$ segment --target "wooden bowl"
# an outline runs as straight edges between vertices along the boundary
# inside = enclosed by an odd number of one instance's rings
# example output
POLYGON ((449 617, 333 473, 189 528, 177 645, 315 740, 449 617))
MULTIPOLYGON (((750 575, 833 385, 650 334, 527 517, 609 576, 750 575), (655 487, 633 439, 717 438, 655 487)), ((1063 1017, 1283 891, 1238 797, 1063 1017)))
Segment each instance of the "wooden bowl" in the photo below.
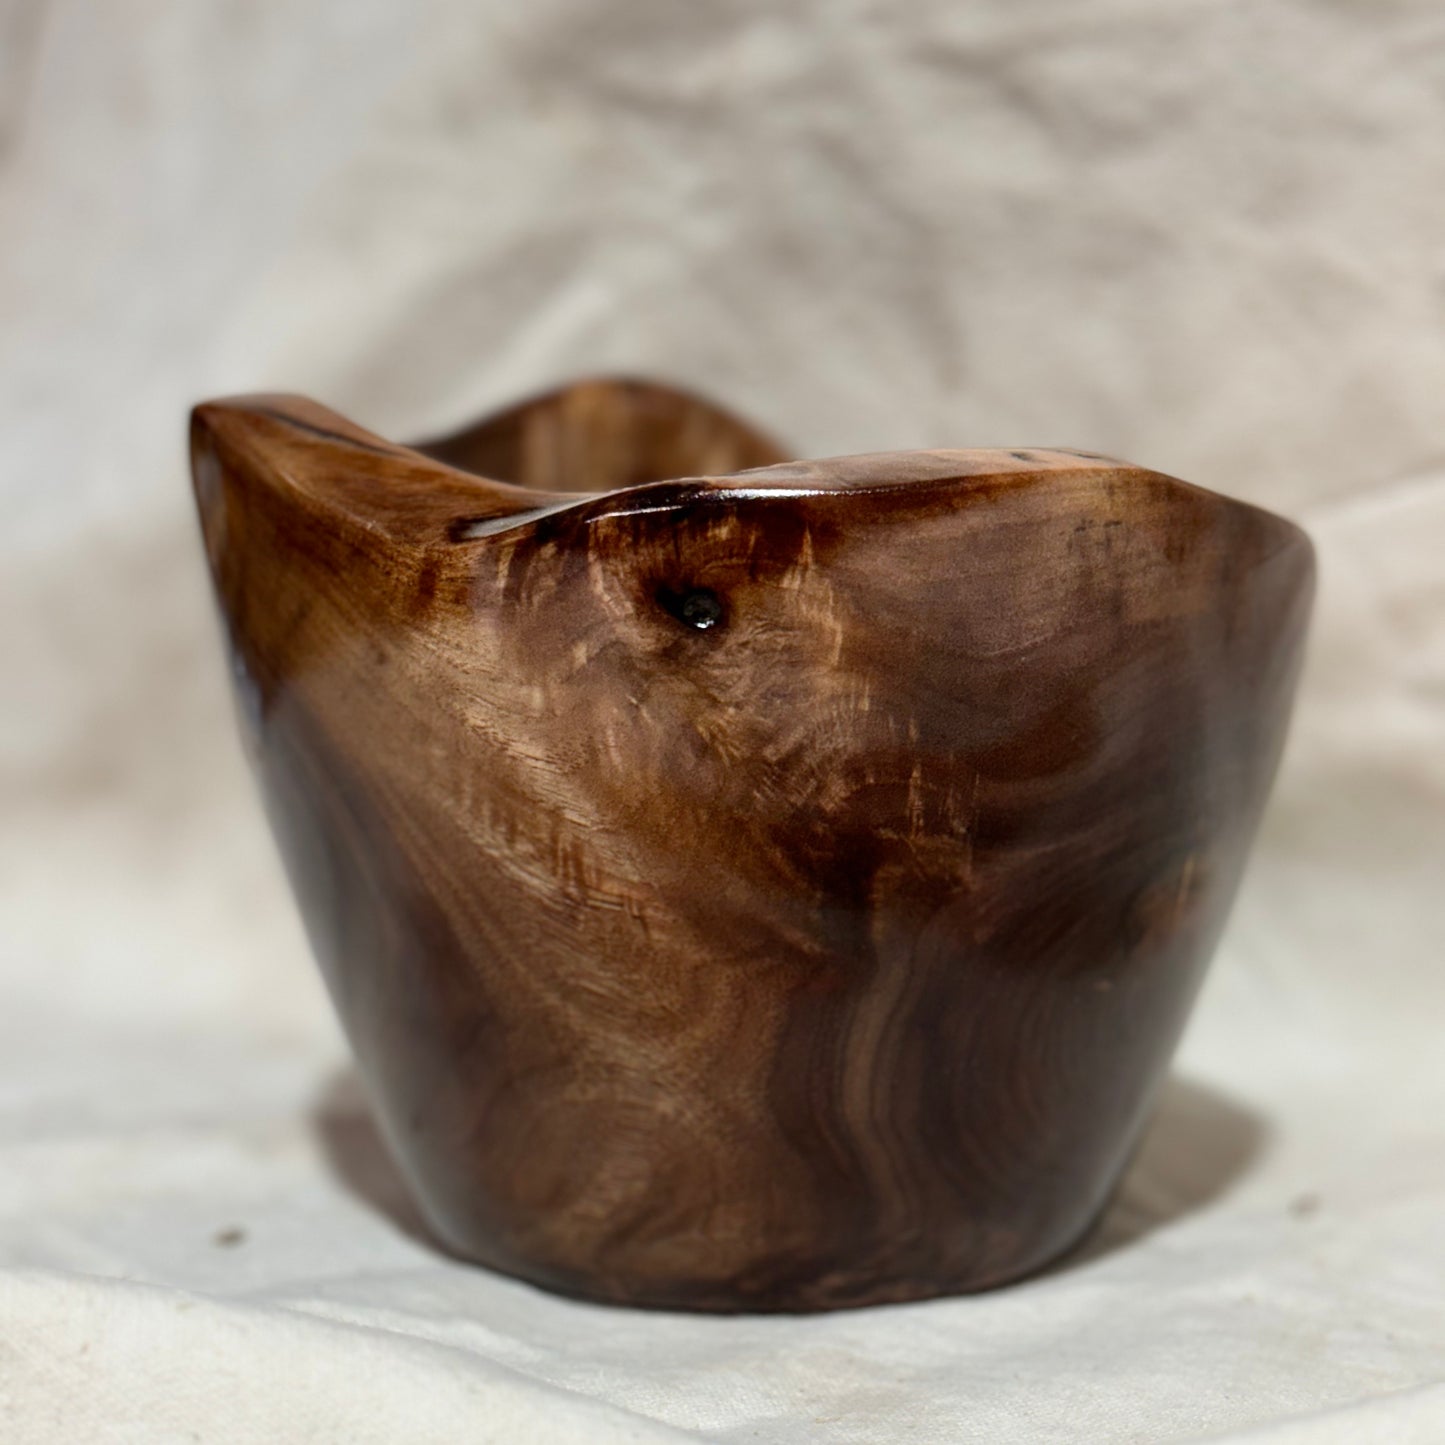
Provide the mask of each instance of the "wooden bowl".
POLYGON ((589 382, 543 398, 444 442, 409 450, 297 397, 251 397, 198 406, 191 422, 195 486, 250 751, 314 947, 387 1135, 438 1237, 459 1254, 565 1293, 630 1304, 712 1310, 814 1310, 982 1289, 1035 1270, 1075 1242, 1100 1212, 1133 1147, 1229 908, 1284 737, 1312 594, 1313 556, 1305 535, 1278 517, 1150 471, 1073 450, 925 451, 785 462, 771 442, 698 400, 639 383, 589 382))

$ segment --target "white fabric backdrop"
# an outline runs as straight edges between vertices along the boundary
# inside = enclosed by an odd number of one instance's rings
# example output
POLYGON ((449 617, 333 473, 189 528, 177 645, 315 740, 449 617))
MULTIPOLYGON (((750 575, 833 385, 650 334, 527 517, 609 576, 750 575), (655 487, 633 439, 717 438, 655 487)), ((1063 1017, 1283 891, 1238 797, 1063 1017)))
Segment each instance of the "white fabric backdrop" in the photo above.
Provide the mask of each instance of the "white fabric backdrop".
POLYGON ((29 1441, 1127 1441, 1404 1442, 1445 1440, 1445 601, 1445 13, 1436 0, 1034 0, 1034 4, 572 0, 7 0, 0 4, 0 746, 0 1440, 29 1441), (1247 885, 1152 1134, 1099 1238, 1064 1268, 997 1295, 801 1320, 690 1318, 588 1308, 446 1260, 427 1246, 370 1126, 284 889, 236 748, 182 464, 183 409, 201 395, 262 386, 306 390, 388 434, 417 435, 582 371, 625 369, 697 385, 816 455, 887 447, 1062 443, 1124 456, 1293 514, 1318 540, 1324 585, 1297 730, 1247 885))

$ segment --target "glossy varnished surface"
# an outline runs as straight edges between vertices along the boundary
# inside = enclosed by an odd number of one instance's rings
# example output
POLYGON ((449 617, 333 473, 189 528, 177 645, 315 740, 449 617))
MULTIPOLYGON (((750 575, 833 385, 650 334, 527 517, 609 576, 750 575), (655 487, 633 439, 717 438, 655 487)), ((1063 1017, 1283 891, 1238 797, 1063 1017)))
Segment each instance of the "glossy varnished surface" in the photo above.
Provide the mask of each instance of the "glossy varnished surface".
POLYGON ((777 443, 720 409, 674 389, 640 381, 584 381, 515 406, 452 435, 419 446, 427 455, 469 472, 515 482, 535 491, 602 492, 669 478, 697 475, 722 475, 785 460, 777 443))
POLYGON ((315 948, 393 1145, 439 1235, 461 1254, 574 1294, 709 1309, 813 1309, 987 1287, 1028 1272, 1070 1245, 1096 1216, 1125 1161, 1213 948, 1278 758, 1313 585, 1309 544, 1268 514, 1144 470, 1080 453, 914 452, 795 463, 733 476, 686 464, 690 433, 704 457, 769 461, 771 443, 688 399, 595 384, 427 450, 396 447, 296 398, 243 398, 198 408, 192 440, 203 531, 231 644, 246 736, 315 948), (669 436, 649 447, 637 421, 653 404, 669 436), (489 482, 445 459, 531 483, 489 482))

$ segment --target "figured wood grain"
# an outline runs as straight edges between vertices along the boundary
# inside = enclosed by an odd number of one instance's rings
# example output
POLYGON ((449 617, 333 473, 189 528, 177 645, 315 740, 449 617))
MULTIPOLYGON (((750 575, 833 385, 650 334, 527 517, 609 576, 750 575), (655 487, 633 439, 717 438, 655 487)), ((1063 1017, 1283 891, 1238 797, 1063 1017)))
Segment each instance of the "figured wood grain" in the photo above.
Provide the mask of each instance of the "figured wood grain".
POLYGON ((1282 744, 1312 594, 1312 550, 1297 528, 1262 511, 1117 460, 1058 450, 912 452, 779 464, 773 443, 694 399, 631 382, 571 388, 421 451, 395 446, 300 398, 251 397, 197 407, 191 431, 197 496, 249 748, 313 944, 389 1138, 438 1236, 462 1255, 568 1293, 627 1303, 720 1310, 813 1310, 989 1287, 1036 1269, 1073 1243, 1098 1214, 1130 1153, 1228 910, 1282 744))

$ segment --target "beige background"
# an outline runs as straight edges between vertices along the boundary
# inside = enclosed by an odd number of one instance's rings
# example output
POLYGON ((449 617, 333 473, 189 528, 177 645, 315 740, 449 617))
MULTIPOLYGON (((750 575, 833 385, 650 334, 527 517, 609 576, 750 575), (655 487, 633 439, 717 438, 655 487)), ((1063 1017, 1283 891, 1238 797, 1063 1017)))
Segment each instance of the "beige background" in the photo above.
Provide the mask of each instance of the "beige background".
POLYGON ((1445 1439, 1445 562, 1445 10, 1434 0, 1035 0, 1029 4, 588 0, 5 0, 0 5, 0 927, 0 1435, 9 1440, 544 1440, 897 1441, 1190 1440, 1260 1427, 1271 1441, 1445 1439), (815 455, 892 447, 1058 443, 1117 454, 1290 513, 1318 540, 1324 585, 1297 730, 1249 880, 1150 1140, 1099 1240, 1067 1268, 997 1296, 809 1320, 700 1320, 587 1309, 446 1261, 425 1246, 367 1122, 235 747, 183 468, 183 412, 199 396, 262 386, 303 389, 387 434, 417 435, 582 371, 621 368, 696 385, 815 455))

